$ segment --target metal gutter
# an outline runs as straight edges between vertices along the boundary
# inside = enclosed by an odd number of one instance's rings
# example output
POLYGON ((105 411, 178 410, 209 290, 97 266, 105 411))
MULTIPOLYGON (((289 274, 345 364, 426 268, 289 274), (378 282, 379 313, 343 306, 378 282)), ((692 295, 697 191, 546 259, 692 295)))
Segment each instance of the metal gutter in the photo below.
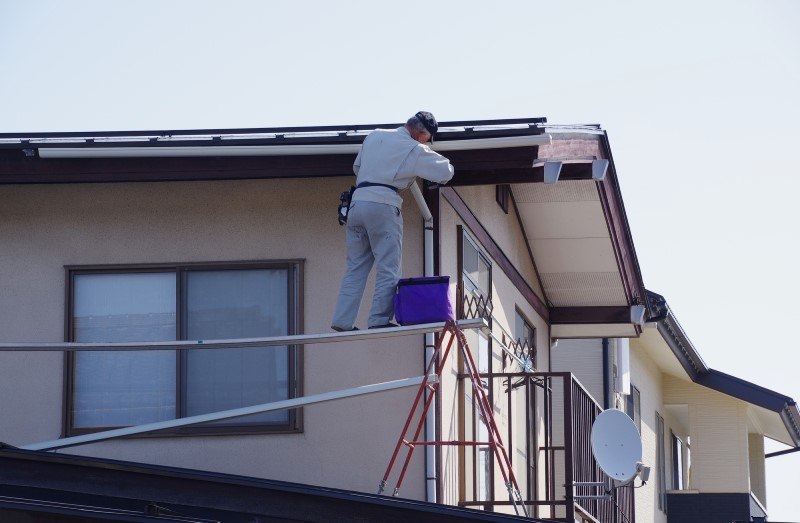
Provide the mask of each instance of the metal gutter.
MULTIPOLYGON (((70 132, 0 133, 0 149, 40 149, 53 148, 102 149, 129 148, 144 149, 210 147, 222 149, 241 146, 292 145, 360 145, 366 135, 374 129, 390 129, 401 127, 402 123, 326 126, 251 128, 179 130, 70 132)), ((483 120, 440 122, 439 130, 434 141, 434 147, 449 142, 464 140, 469 141, 496 138, 522 138, 544 134, 544 118, 483 120)))
POLYGON ((691 379, 695 382, 703 375, 708 373, 709 369, 698 353, 671 311, 667 315, 667 316, 657 322, 657 329, 669 346, 691 379))
MULTIPOLYGON (((179 146, 166 145, 156 146, 145 146, 137 144, 121 147, 95 147, 86 145, 79 147, 42 147, 38 149, 39 157, 46 159, 53 158, 99 158, 144 157, 210 157, 233 156, 296 156, 346 154, 357 154, 361 146, 360 141, 356 143, 322 144, 292 144, 284 143, 269 145, 213 145, 218 142, 211 142, 207 145, 179 146)), ((462 150, 493 149, 536 146, 550 144, 553 138, 547 134, 533 134, 522 136, 496 137, 477 137, 473 139, 458 139, 434 142, 430 145, 431 149, 441 152, 462 150)), ((35 147, 36 143, 31 143, 30 147, 35 147)))
MULTIPOLYGON (((97 137, 114 138, 168 136, 201 136, 232 135, 251 136, 255 135, 317 133, 317 134, 328 133, 338 134, 345 133, 368 132, 378 128, 395 128, 403 125, 403 123, 382 123, 380 124, 356 124, 313 126, 292 126, 251 128, 227 128, 143 130, 111 131, 32 132, 0 133, 0 140, 16 139, 55 138, 80 138, 97 137)), ((468 130, 524 129, 528 128, 543 129, 542 125, 548 120, 543 117, 477 120, 468 120, 439 122, 440 132, 458 129, 468 130)))

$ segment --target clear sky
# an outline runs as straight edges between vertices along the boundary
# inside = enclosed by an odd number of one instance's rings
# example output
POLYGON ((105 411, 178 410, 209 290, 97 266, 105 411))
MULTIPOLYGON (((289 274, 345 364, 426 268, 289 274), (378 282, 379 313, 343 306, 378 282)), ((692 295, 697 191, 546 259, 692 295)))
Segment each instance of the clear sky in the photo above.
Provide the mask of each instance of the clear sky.
MULTIPOLYGON (((396 122, 421 109, 432 111, 440 121, 545 116, 551 124, 600 123, 608 132, 645 286, 664 296, 708 366, 800 400, 800 345, 797 334, 800 287, 797 264, 800 211, 800 1, 759 0, 641 2, 365 1, 88 1, 0 0, 0 132, 221 128, 396 122)), ((796 500, 800 474, 800 453, 767 460, 770 520, 800 521, 796 500)))

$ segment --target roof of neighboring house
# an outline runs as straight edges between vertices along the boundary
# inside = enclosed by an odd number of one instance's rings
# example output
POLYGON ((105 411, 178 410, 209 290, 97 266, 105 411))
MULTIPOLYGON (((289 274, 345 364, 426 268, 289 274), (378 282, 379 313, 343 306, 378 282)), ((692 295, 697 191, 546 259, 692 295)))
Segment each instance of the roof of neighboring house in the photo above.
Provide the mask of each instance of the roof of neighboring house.
MULTIPOLYGON (((796 402, 792 398, 755 384, 713 369, 707 366, 682 328, 663 296, 648 290, 648 303, 651 315, 650 322, 655 322, 659 332, 670 348, 685 372, 693 382, 741 400, 759 408, 765 420, 763 424, 767 427, 779 425, 783 428, 795 447, 800 447, 800 410, 796 402)), ((768 436, 790 443, 774 433, 766 432, 768 436)))
MULTIPOLYGON (((541 316, 553 325, 553 336, 562 338, 636 336, 641 329, 631 318, 631 306, 645 303, 644 287, 606 133, 598 125, 548 126, 545 117, 441 122, 432 148, 446 155, 455 168, 455 176, 442 194, 490 251, 498 264, 541 316), (527 283, 475 217, 457 189, 476 185, 504 187, 514 205, 507 205, 507 212, 516 212, 540 281, 527 283), (542 288, 544 297, 537 296, 535 287, 542 288)), ((0 134, 0 184, 222 180, 339 177, 352 176, 352 163, 365 136, 374 128, 395 128, 401 123, 300 127, 135 131, 32 133, 0 134)))
POLYGON ((404 523, 408 521, 438 523, 474 521, 504 523, 538 520, 412 500, 308 485, 217 473, 37 451, 26 451, 0 446, 0 515, 6 510, 39 515, 82 517, 74 521, 89 521, 172 522, 201 522, 222 521, 226 523, 283 522, 313 522, 404 523))

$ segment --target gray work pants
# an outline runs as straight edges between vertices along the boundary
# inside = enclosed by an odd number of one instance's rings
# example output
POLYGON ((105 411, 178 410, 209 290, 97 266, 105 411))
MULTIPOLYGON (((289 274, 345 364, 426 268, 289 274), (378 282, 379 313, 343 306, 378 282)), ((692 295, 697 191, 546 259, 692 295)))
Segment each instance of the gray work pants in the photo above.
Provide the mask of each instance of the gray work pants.
POLYGON ((372 327, 386 325, 392 320, 394 313, 393 299, 401 271, 403 225, 402 216, 399 209, 393 205, 364 201, 352 202, 348 215, 346 230, 347 266, 341 285, 331 326, 347 330, 351 329, 354 325, 369 274, 374 263, 376 267, 375 289, 367 327, 372 327))

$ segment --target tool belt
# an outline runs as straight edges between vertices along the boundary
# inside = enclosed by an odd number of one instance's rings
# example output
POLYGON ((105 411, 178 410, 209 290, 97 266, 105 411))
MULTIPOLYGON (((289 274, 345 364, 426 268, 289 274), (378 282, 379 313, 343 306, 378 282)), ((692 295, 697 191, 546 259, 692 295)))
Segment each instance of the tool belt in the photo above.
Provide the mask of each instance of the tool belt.
POLYGON ((350 190, 342 192, 340 196, 340 203, 337 210, 338 221, 340 225, 346 225, 350 206, 352 200, 352 196, 356 189, 364 187, 370 187, 377 186, 389 188, 399 194, 400 189, 392 185, 374 182, 362 182, 355 186, 351 186, 350 190))

